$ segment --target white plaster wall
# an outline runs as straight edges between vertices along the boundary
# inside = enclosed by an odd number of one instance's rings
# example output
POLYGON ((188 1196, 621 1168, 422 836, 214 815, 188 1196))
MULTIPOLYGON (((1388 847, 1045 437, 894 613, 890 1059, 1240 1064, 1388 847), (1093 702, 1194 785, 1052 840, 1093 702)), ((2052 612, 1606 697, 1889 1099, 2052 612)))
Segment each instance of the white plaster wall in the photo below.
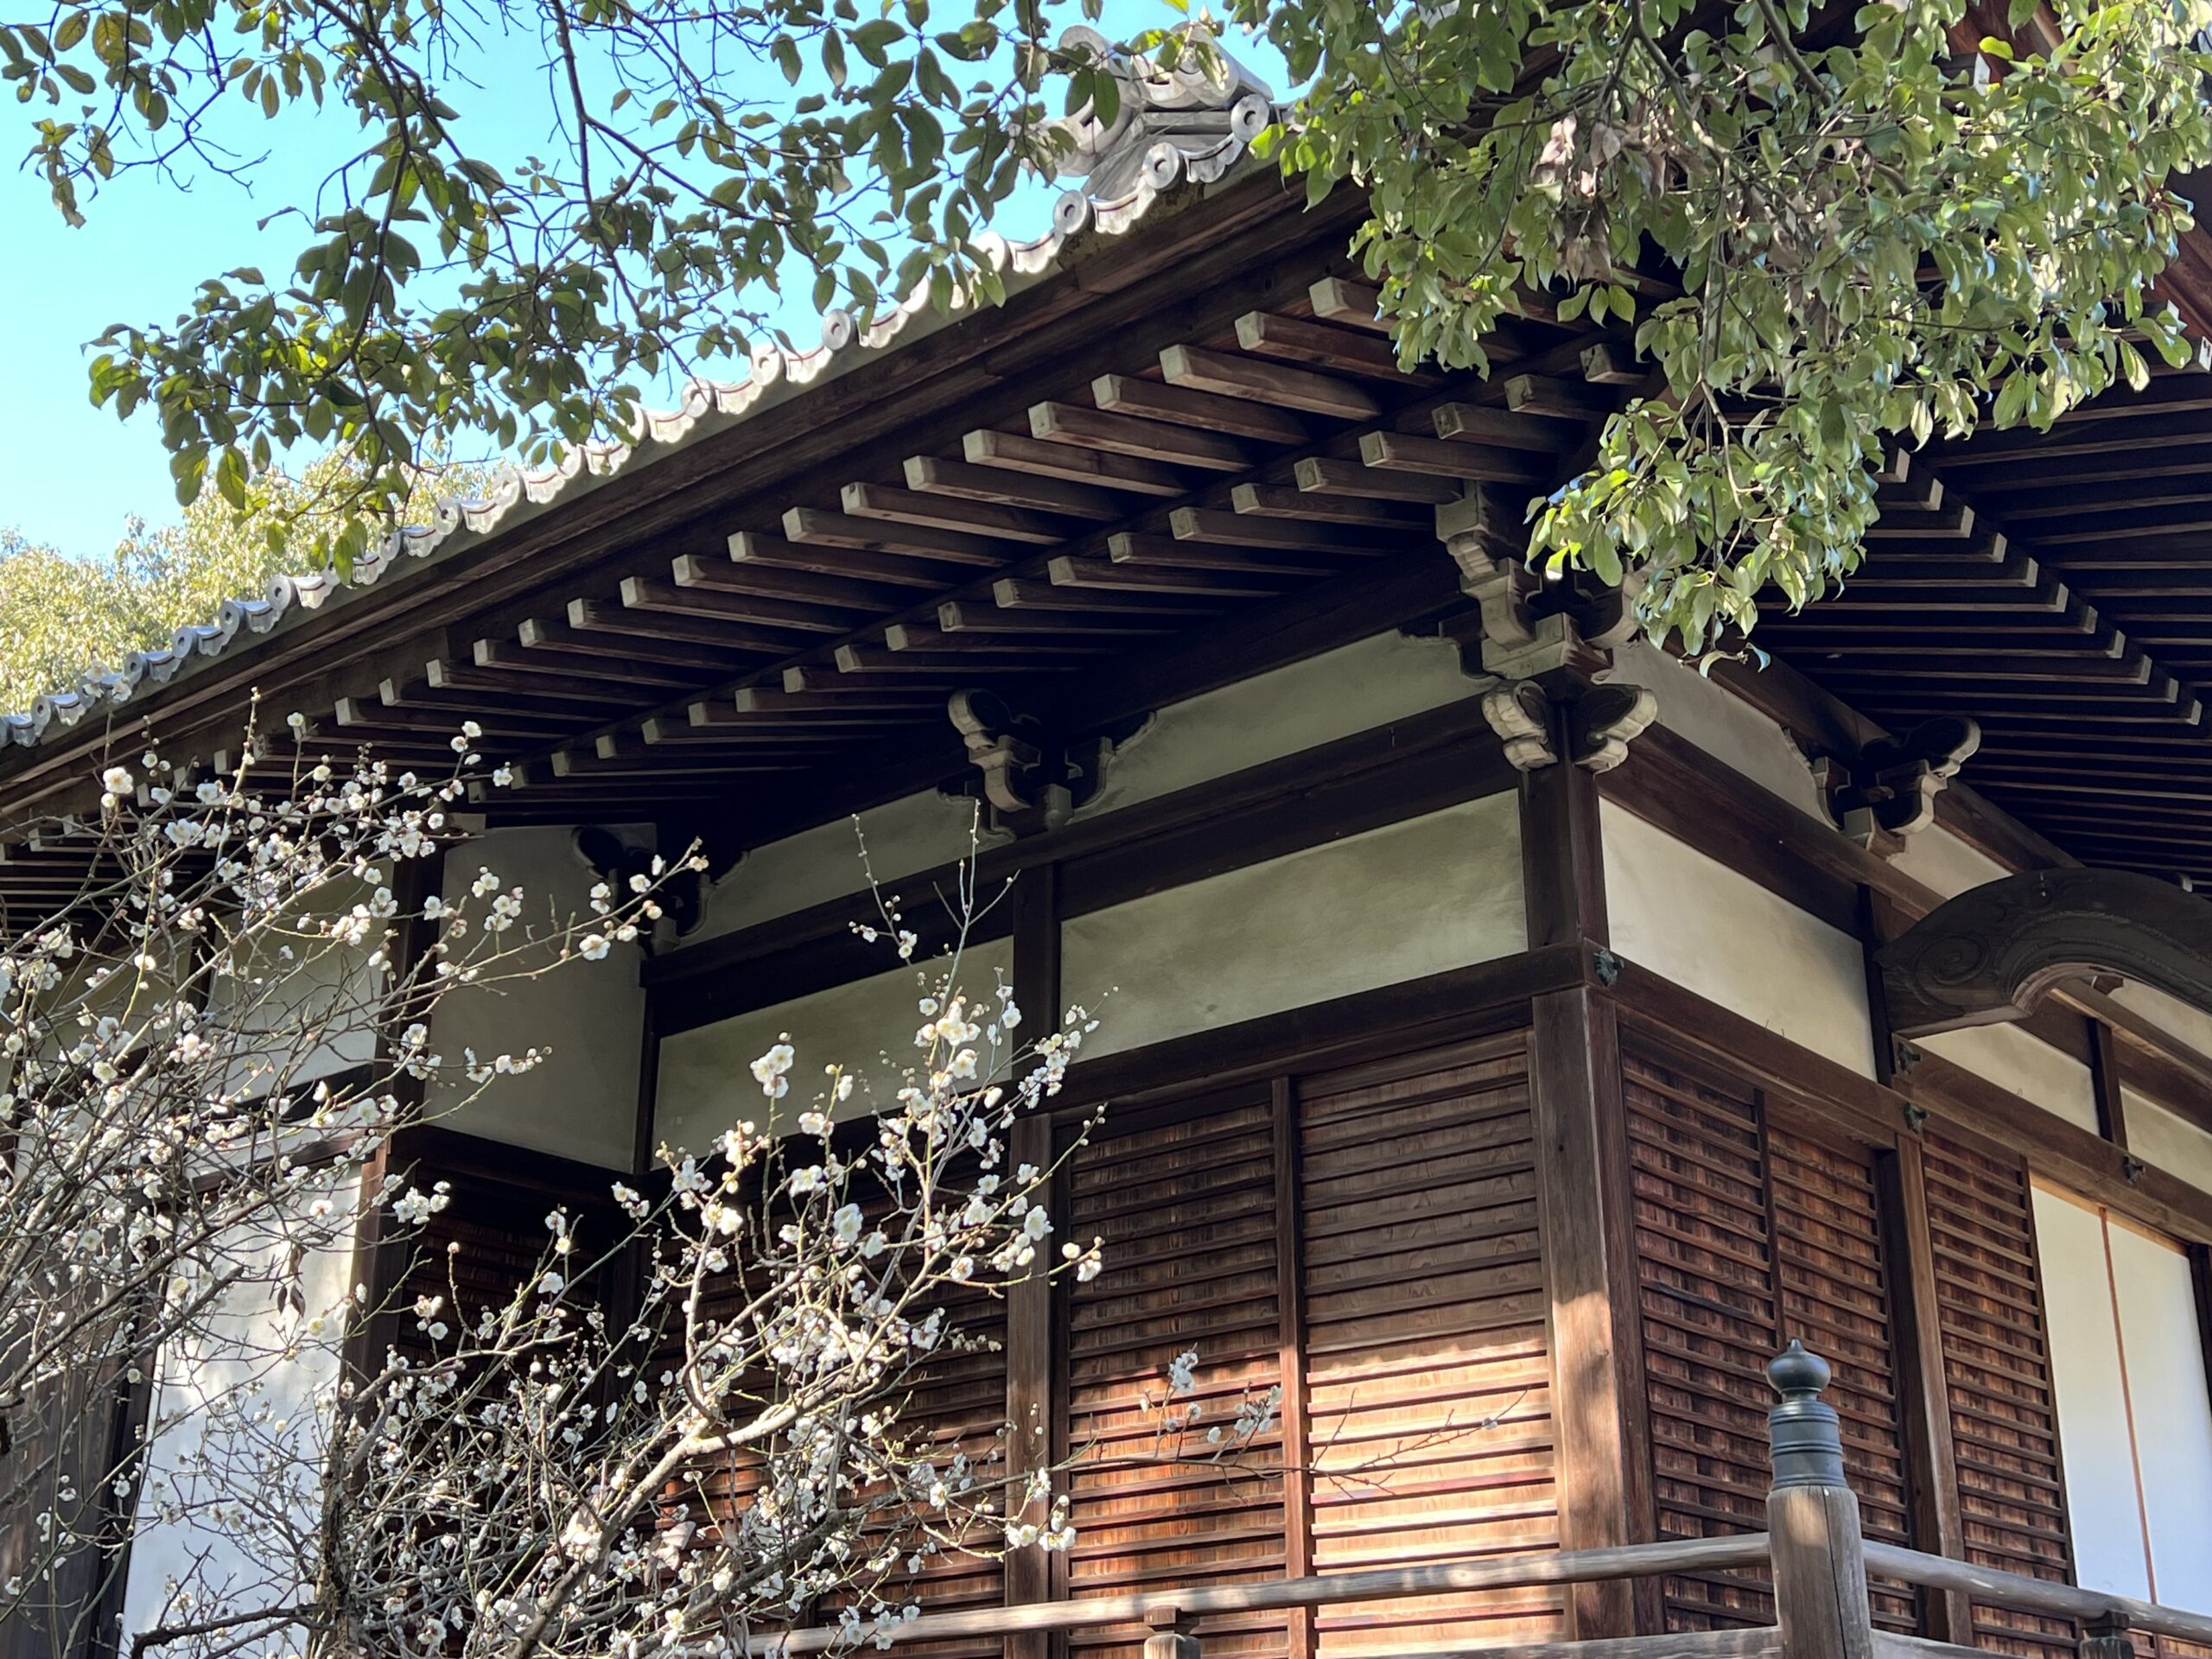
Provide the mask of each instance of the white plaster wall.
POLYGON ((1686 664, 1639 638, 1615 652, 1615 666, 1599 674, 1600 681, 1632 683, 1654 691, 1658 702, 1658 723, 1823 823, 1832 823, 1814 782, 1808 761, 1792 737, 1769 717, 1686 664))
POLYGON ((2112 993, 2113 999, 2183 1044, 2212 1057, 2212 1014, 2148 986, 2131 982, 2123 983, 2112 993))
POLYGON ((1743 874, 1677 840, 1608 801, 1600 804, 1605 867, 1612 946, 1622 955, 1821 1055, 1870 1077, 1872 1073, 1872 1038, 1861 947, 1857 940, 1796 908, 1743 874))
POLYGON ((2093 1075, 2087 1065, 2012 1024, 1964 1028, 1915 1039, 1918 1046, 2093 1134, 2098 1131, 2098 1117, 2093 1075))
POLYGON ((2212 1135, 2133 1090, 2123 1087, 2122 1096, 2131 1152, 2152 1166, 2206 1191, 2212 1192, 2212 1135))
POLYGON ((1476 686, 1460 670, 1457 645, 1438 638, 1413 639, 1392 631, 1164 708, 1147 726, 1118 748, 1107 765, 1103 788, 1074 816, 1086 819, 1465 698, 1476 686))
POLYGON ((2167 1605, 2212 1612, 2212 1410, 2189 1264, 2180 1250, 2111 1220, 2107 1234, 2128 1387, 2139 1446, 2143 1508, 2148 1526, 2156 1600, 2167 1605))
MULTIPOLYGON (((523 1074, 496 1076, 479 1091, 457 1084, 434 1089, 429 1104, 450 1128, 627 1173, 632 1164, 645 1009, 637 947, 618 944, 600 962, 571 959, 537 978, 454 990, 442 1001, 432 1021, 432 1049, 454 1064, 471 1048, 482 1060, 538 1046, 550 1058, 523 1074)), ((559 920, 589 918, 589 890, 600 879, 574 851, 570 830, 558 827, 495 830, 448 855, 446 884, 460 892, 485 868, 525 893, 523 921, 546 936, 559 920)), ((549 941, 545 948, 524 951, 516 968, 548 966, 556 957, 549 941)))
POLYGON ((1390 825, 1068 920, 1063 929, 1062 982, 1065 999, 1090 1007, 1102 1024, 1085 1042, 1085 1056, 1119 1052, 1517 952, 1526 948, 1516 795, 1507 792, 1390 825))
MULTIPOLYGON (((124 1649, 131 1634, 165 1621, 173 1581, 207 1597, 234 1593, 243 1607, 284 1605, 296 1562, 257 1551, 207 1510, 253 1471, 272 1478, 251 1482, 262 1502, 274 1506, 282 1493, 303 1522, 312 1514, 327 1429, 328 1393, 338 1381, 345 1306, 351 1287, 351 1236, 338 1246, 308 1254, 298 1270, 299 1308, 278 1306, 267 1282, 241 1284, 218 1303, 210 1338, 202 1350, 187 1353, 174 1344, 159 1359, 148 1414, 149 1448, 124 1595, 124 1649), (270 1420, 251 1433, 230 1431, 241 1407, 267 1406, 270 1420), (226 1470, 213 1477, 193 1465, 203 1457, 226 1470), (162 1519, 164 1503, 180 1505, 176 1519, 162 1519)), ((264 1270, 283 1260, 288 1249, 279 1237, 251 1245, 264 1270)), ((348 1179, 328 1199, 343 1214, 358 1200, 358 1180, 348 1179)))
POLYGON ((773 919, 818 903, 867 891, 870 868, 879 883, 889 885, 915 873, 968 857, 978 847, 1004 839, 981 832, 976 802, 928 791, 831 823, 751 850, 711 891, 700 928, 683 943, 692 944, 773 919))
POLYGON ((2146 1599, 2152 1592, 2134 1473, 2135 1454, 2101 1214, 2039 1185, 2032 1192, 2077 1580, 2084 1586, 2146 1599))
POLYGON ((1893 861, 1896 868, 1946 899, 2012 874, 2007 868, 1938 825, 1934 825, 1904 839, 1903 849, 1893 861))
MULTIPOLYGON (((370 967, 372 948, 350 946, 315 934, 314 924, 302 921, 296 938, 286 938, 272 927, 257 934, 257 951, 234 953, 230 972, 213 976, 209 982, 208 1017, 248 1036, 267 1035, 266 1047, 241 1047, 228 1087, 256 1092, 293 1087, 372 1061, 377 1044, 372 1014, 385 988, 385 976, 370 967), (329 1028, 312 1043, 317 1026, 329 1028)), ((315 910, 320 916, 336 917, 373 897, 373 889, 348 877, 327 883, 316 894, 315 910)))
MULTIPOLYGON (((656 1142, 697 1152, 740 1120, 791 1122, 822 1090, 824 1068, 838 1065, 856 1079, 853 1096, 836 1115, 842 1118, 889 1107, 913 1053, 912 1035, 922 1022, 918 1000, 944 990, 950 966, 943 960, 906 966, 663 1039, 658 1052, 656 1142), (781 1103, 767 1101, 749 1070, 753 1061, 787 1038, 797 1050, 790 1093, 781 1103)), ((968 948, 958 964, 955 985, 974 1002, 995 999, 997 984, 1011 972, 1011 941, 1001 940, 968 948)), ((1027 1009, 1024 1037, 1052 1030, 1054 1011, 1027 1009)))

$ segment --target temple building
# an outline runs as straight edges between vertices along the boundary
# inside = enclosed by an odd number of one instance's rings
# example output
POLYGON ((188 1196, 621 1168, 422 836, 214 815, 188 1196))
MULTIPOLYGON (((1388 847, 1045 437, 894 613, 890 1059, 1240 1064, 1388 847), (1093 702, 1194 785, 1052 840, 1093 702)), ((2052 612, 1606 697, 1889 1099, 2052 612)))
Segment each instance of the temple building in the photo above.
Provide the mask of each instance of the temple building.
MULTIPOLYGON (((785 1032, 807 1056, 864 1064, 912 1026, 913 976, 854 931, 876 914, 868 870, 936 952, 957 867, 1012 888, 967 930, 968 969, 1040 1011, 1080 1002, 1098 1018, 1034 1151, 1106 1111, 1060 1179, 1067 1228, 1107 1240, 1104 1272, 983 1309, 1001 1341, 921 1402, 951 1440, 1035 1412, 1061 1448, 1130 1434, 1173 1357, 1196 1349, 1211 1388, 1282 1390, 1269 1474, 1224 1486, 1161 1468, 1072 1481, 1075 1549, 1005 1567, 947 1558, 925 1587, 933 1612, 1758 1530, 1767 1499, 1766 1363, 1792 1338, 1826 1357, 1867 1537, 1987 1567, 2212 1613, 2212 723, 2198 690, 2212 674, 2212 372, 2165 371, 2059 420, 1895 455, 1866 565, 1837 595, 1758 625, 1770 662, 1690 665, 1639 639, 1618 595, 1525 568, 1522 514, 1647 379, 1624 330, 1556 321, 1536 296, 1491 342, 1491 378, 1402 367, 1346 242, 1362 209, 1348 191, 1313 207, 1243 149, 1271 109, 1256 82, 1133 78, 1040 240, 999 245, 1004 304, 824 318, 820 343, 642 420, 632 442, 505 485, 335 575, 293 578, 0 726, 0 819, 84 807, 110 741, 234 756, 248 696, 305 718, 258 757, 273 784, 302 747, 439 766, 462 718, 514 782, 470 803, 472 836, 445 855, 575 903, 603 871, 699 843, 711 867, 652 941, 442 1019, 444 1046, 551 1039, 558 1058, 394 1149, 454 1185, 464 1262, 540 1236, 549 1194, 587 1210, 668 1144, 704 1144, 760 1097, 747 1064, 785 1032)), ((1713 1569, 1592 1584, 1216 1614, 1197 1626, 1209 1659, 1327 1659, 1762 1624, 1771 1605, 1761 1570, 1713 1569)), ((1875 1575, 1877 1627, 2000 1652, 2057 1656, 2085 1640, 2068 1618, 1875 1575)), ((67 861, 18 842, 0 861, 9 925, 67 896, 67 861)), ((2207 243, 2167 279, 2192 326, 2212 322, 2207 243)), ((1071 1630, 1069 1659, 1133 1654, 1142 1632, 1071 1630)))

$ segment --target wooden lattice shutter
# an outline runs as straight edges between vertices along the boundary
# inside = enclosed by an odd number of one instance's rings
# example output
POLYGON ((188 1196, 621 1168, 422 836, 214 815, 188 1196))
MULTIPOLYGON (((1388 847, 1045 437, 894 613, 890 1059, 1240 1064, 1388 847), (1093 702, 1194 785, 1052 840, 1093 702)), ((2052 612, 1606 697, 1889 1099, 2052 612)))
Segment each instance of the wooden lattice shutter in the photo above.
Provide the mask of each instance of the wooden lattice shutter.
MULTIPOLYGON (((1286 1560, 1279 1430, 1262 1437, 1225 1468, 1210 1465, 1204 1426, 1228 1419, 1244 1397, 1262 1395, 1280 1382, 1281 1315, 1277 1295, 1276 1173, 1270 1092, 1259 1086, 1195 1100, 1175 1122, 1095 1139, 1071 1160, 1067 1229, 1073 1238, 1106 1240, 1105 1271, 1068 1297, 1068 1440, 1077 1461, 1067 1481, 1077 1535, 1068 1566, 1071 1598, 1281 1577, 1286 1560), (1160 1434, 1170 1363, 1187 1350, 1197 1351, 1198 1389, 1173 1405, 1203 1411, 1196 1433, 1160 1434)), ((1202 1621, 1198 1630, 1208 1655, 1264 1659, 1285 1651, 1287 1621, 1280 1612, 1202 1621)), ((1134 1654, 1137 1640, 1124 1631, 1074 1632, 1070 1647, 1084 1656, 1134 1654)))
MULTIPOLYGON (((1926 1139, 1923 1158, 1942 1353, 1967 1557, 1978 1564, 2055 1580, 2070 1579, 2071 1565, 2056 1407, 2026 1170, 2021 1161, 1932 1133, 1926 1139)), ((1977 1646, 2038 1656, 2075 1648, 2075 1631, 2063 1621, 1977 1604, 1973 1611, 1977 1646)))
MULTIPOLYGON (((1766 1363, 1786 1341, 1801 1338, 1836 1368, 1830 1398, 1843 1419, 1846 1464, 1869 1537, 1905 1543, 1910 1515, 1877 1198, 1870 1156, 1772 1122, 1757 1090, 1700 1077, 1649 1055, 1624 1058, 1624 1092, 1636 1191, 1637 1238, 1658 1525, 1662 1536, 1706 1536, 1763 1529, 1769 1476, 1766 1363)), ((1661 1593, 1670 1630, 1771 1623, 1773 1607, 1764 1574, 1715 1573, 1666 1579, 1661 1593)), ((1877 1622, 1900 1630, 1917 1628, 1916 1603, 1903 1586, 1873 1586, 1877 1622)))
MULTIPOLYGON (((1310 1082, 1299 1090, 1299 1177, 1313 1565, 1320 1572, 1557 1547, 1545 1283, 1537 1229, 1534 1145, 1523 1034, 1516 1033, 1413 1065, 1310 1082)), ((1558 1593, 1535 1590, 1329 1607, 1316 1620, 1319 1650, 1325 1656, 1433 1650, 1541 1638, 1558 1632, 1558 1593)))

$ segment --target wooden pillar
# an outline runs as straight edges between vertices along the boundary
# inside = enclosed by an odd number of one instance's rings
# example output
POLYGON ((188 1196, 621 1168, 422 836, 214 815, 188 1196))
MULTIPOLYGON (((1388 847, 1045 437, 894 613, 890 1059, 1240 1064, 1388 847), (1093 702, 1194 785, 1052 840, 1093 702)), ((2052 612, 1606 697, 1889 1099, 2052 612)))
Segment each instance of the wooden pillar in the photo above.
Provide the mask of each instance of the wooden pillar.
MULTIPOLYGON (((1912 1543, 1928 1553, 1963 1560, 1966 1541, 1958 1489, 1921 1143, 1911 1135, 1901 1135, 1895 1148, 1878 1154, 1875 1173, 1892 1313, 1891 1332, 1912 1510, 1912 1543)), ((1961 1591, 1923 1590, 1928 1634, 1936 1640, 1973 1645, 1971 1599, 1961 1591)))
MULTIPOLYGON (((1530 1067, 1540 1233, 1548 1291, 1559 1536, 1563 1549, 1607 1548, 1650 1540, 1655 1529, 1627 1142, 1615 1007, 1610 998, 1586 985, 1532 998, 1530 1067)), ((1527 930, 1530 948, 1579 941, 1601 948, 1607 936, 1596 779, 1586 769, 1561 761, 1523 775, 1521 805, 1527 930)), ((1582 1641, 1658 1629, 1656 1583, 1618 1580, 1572 1586, 1567 1594, 1567 1637, 1582 1641)))
POLYGON ((2102 1020, 2092 1019, 2086 1021, 2089 1038, 2091 1070, 2099 1134, 2125 1154, 2129 1149, 2122 1077, 2115 1038, 2112 1027, 2102 1020))
MULTIPOLYGON (((1047 1465, 1055 1456, 1059 1413, 1055 1398, 1055 1313, 1049 1253, 1041 1253, 1031 1273, 1008 1288, 1006 1313, 1006 1403, 1010 1465, 1017 1475, 1047 1465)), ((1034 865, 1016 877, 1011 895, 1014 997, 1024 1017, 1020 1032, 1040 1036, 1052 1029, 1058 1017, 1060 995, 1057 865, 1034 865)), ((1065 1595, 1065 1556, 1033 1547, 1009 1553, 1004 1562, 1004 1601, 1009 1606, 1055 1599, 1065 1595)), ((1009 1163, 1050 1166, 1055 1152, 1052 1119, 1041 1109, 1017 1121, 1010 1135, 1009 1163)), ((1006 1659, 1046 1659, 1052 1640, 1045 1632, 1009 1633, 1003 1643, 1006 1659)), ((1055 1224, 1064 1224, 1065 1205, 1054 1203, 1055 1224)))
POLYGON ((1770 1414, 1773 1478, 1767 1504, 1781 1659, 1873 1659, 1875 1642, 1866 1578, 1859 1505, 1844 1477, 1838 1414, 1817 1397, 1830 1376, 1829 1366, 1794 1342, 1769 1368, 1769 1376, 1782 1398, 1770 1414))
MULTIPOLYGON (((1276 1282, 1279 1318, 1280 1426, 1285 1533, 1285 1576, 1295 1579, 1313 1572, 1312 1499, 1313 1484, 1310 1466, 1309 1417, 1304 1365, 1305 1318, 1301 1215, 1300 1143, 1294 1086, 1289 1077, 1277 1077, 1273 1084, 1272 1122, 1277 1254, 1276 1282)), ((1311 1659, 1316 1647, 1314 1609, 1300 1606, 1287 1611, 1288 1659, 1311 1659)))
MULTIPOLYGON (((375 1370, 392 1332, 392 1320, 384 1304, 399 1281, 405 1266, 404 1249, 385 1236, 390 1206, 375 1202, 395 1164, 395 1136, 388 1138, 361 1166, 353 1258, 353 1283, 367 1287, 366 1301, 359 1304, 341 1354, 344 1370, 358 1378, 375 1370)), ((396 997, 386 1011, 387 1023, 398 1024, 407 1017, 397 983, 427 959, 437 938, 438 925, 420 916, 425 899, 438 893, 443 877, 447 849, 442 845, 428 857, 401 861, 393 872, 391 886, 400 912, 391 949, 396 997)), ((403 1118, 421 1106, 426 1095, 424 1080, 403 1075, 390 1078, 390 1089, 401 1103, 403 1118)), ((384 1035, 378 1035, 378 1065, 388 1065, 389 1054, 384 1035)))

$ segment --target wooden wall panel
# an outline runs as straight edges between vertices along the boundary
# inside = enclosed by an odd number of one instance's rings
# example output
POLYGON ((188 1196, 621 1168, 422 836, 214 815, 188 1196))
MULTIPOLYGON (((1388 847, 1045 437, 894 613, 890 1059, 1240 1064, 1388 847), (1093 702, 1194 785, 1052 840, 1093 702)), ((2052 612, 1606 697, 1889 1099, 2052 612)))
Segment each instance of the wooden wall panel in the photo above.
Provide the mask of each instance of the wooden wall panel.
MULTIPOLYGON (((2054 1580, 2070 1579, 2071 1565, 2056 1411, 2026 1168, 2021 1160, 1931 1133, 1925 1142, 1924 1162, 1942 1352, 1967 1554, 1979 1564, 2054 1580)), ((1976 1644, 1996 1650, 2039 1656, 2075 1648, 2076 1632, 2065 1622, 1978 1605, 1973 1610, 1976 1644)))
MULTIPOLYGON (((1801 1339, 1836 1367, 1831 1398, 1843 1419, 1847 1466, 1870 1537, 1908 1542, 1910 1508, 1872 1153, 1773 1122, 1758 1090, 1699 1077, 1651 1053, 1628 1053, 1623 1064, 1630 1141, 1657 1518, 1662 1536, 1706 1536, 1763 1529, 1769 1476, 1765 1364, 1788 1340, 1801 1339)), ((1669 1578, 1661 1588, 1668 1629, 1694 1630, 1771 1622, 1772 1604, 1764 1573, 1713 1573, 1669 1578)), ((1910 1631, 1919 1624, 1917 1602, 1908 1589, 1875 1585, 1875 1616, 1885 1627, 1910 1631)))
MULTIPOLYGON (((1524 1035, 1517 1033, 1411 1065, 1313 1081, 1299 1088, 1300 1185, 1314 1570, 1325 1572, 1557 1547, 1544 1278, 1538 1245, 1535 1166, 1524 1035)), ((1414 1651, 1543 1638, 1559 1632, 1558 1592, 1529 1591, 1325 1608, 1315 1621, 1318 1651, 1325 1656, 1414 1651)))
MULTIPOLYGON (((1281 1379, 1272 1090, 1263 1083, 1195 1099, 1175 1122, 1094 1140, 1074 1155, 1069 1173, 1068 1236, 1105 1239, 1104 1271, 1070 1294, 1067 1305, 1068 1446, 1076 1461, 1066 1480, 1077 1534, 1067 1571, 1072 1599, 1181 1586, 1236 1583, 1283 1575, 1284 1512, 1279 1427, 1225 1458, 1206 1432, 1230 1421, 1243 1400, 1264 1396, 1281 1379), (1196 1351, 1196 1390, 1171 1396, 1168 1370, 1179 1354, 1196 1351), (1197 1406, 1202 1414, 1190 1429, 1166 1430, 1164 1414, 1197 1406)), ((1198 1627, 1207 1652, 1219 1659, 1279 1659, 1287 1649, 1286 1618, 1276 1613, 1206 1620, 1198 1627)), ((1135 1654, 1141 1632, 1073 1632, 1070 1650, 1095 1659, 1135 1654)))

